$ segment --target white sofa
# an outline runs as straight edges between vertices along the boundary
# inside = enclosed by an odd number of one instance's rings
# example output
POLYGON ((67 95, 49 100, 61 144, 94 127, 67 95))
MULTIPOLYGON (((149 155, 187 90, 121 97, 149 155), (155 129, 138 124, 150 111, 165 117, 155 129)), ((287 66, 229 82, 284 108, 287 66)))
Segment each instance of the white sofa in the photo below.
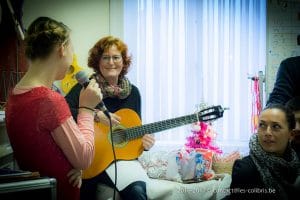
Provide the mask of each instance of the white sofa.
MULTIPOLYGON (((153 151, 152 150, 143 153, 139 158, 140 163, 143 166, 149 177, 145 179, 147 190, 147 195, 150 200, 200 200, 198 199, 205 200, 207 199, 212 200, 216 200, 221 199, 228 194, 231 181, 231 175, 226 173, 216 175, 214 179, 207 181, 202 182, 185 184, 177 181, 165 180, 166 166, 168 162, 168 153, 172 152, 171 150, 163 151, 159 150, 153 151)), ((105 200, 112 199, 113 193, 113 189, 103 184, 98 184, 97 200, 105 200)), ((121 199, 117 192, 117 196, 116 200, 121 200, 121 199)))
MULTIPOLYGON (((167 180, 155 179, 149 178, 146 183, 147 183, 147 193, 149 200, 200 200, 198 199, 205 200, 219 200, 223 198, 228 194, 229 190, 228 191, 231 181, 231 176, 228 174, 222 174, 223 177, 217 180, 204 181, 204 182, 186 184, 167 180)), ((112 200, 113 194, 113 189, 105 185, 99 183, 97 194, 97 200, 112 200)), ((116 200, 121 200, 119 195, 116 191, 116 200)))

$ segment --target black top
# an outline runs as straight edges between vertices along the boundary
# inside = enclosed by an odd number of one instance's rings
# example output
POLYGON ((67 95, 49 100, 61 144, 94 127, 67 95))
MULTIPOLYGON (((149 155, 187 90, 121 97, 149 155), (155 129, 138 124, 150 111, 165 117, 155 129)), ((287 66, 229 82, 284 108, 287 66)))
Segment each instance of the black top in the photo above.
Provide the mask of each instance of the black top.
MULTIPOLYGON (((226 199, 254 199, 258 200, 261 199, 274 200, 278 199, 279 193, 273 189, 265 186, 263 182, 260 174, 256 166, 250 156, 247 156, 243 158, 236 160, 233 166, 232 173, 232 181, 230 187, 230 191, 231 195, 226 197, 226 199)), ((286 187, 284 188, 289 196, 289 199, 293 199, 293 196, 298 195, 296 191, 290 190, 286 187)))
MULTIPOLYGON (((232 173, 232 181, 230 187, 230 192, 231 194, 230 199, 256 199, 254 198, 260 199, 257 197, 264 196, 268 196, 259 191, 250 193, 250 189, 256 188, 260 189, 264 188, 264 185, 262 181, 259 173, 253 161, 250 156, 247 156, 242 159, 236 160, 233 166, 232 173)), ((270 198, 265 198, 268 199, 270 198)))
POLYGON ((281 63, 278 70, 276 79, 273 90, 270 94, 269 98, 267 102, 267 105, 271 103, 280 103, 284 105, 288 101, 294 97, 299 96, 300 96, 300 56, 296 56, 298 57, 291 57, 284 60, 281 63))
MULTIPOLYGON (((141 97, 138 89, 136 86, 132 85, 132 89, 130 95, 126 98, 125 99, 113 98, 108 97, 102 100, 109 111, 109 112, 113 113, 123 108, 128 108, 134 110, 139 116, 141 119, 141 97)), ((65 98, 68 103, 71 110, 73 116, 75 120, 77 119, 79 103, 79 97, 82 87, 80 84, 76 84, 65 97, 65 98)), ((99 104, 95 107, 99 109, 100 109, 99 104)))

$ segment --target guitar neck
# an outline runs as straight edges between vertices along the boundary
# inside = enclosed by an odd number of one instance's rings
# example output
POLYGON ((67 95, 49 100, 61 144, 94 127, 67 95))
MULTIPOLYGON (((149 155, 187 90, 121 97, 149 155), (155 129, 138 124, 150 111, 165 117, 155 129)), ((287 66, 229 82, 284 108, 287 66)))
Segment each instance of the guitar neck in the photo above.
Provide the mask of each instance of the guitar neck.
POLYGON ((170 129, 181 126, 199 121, 197 114, 190 114, 192 115, 187 115, 185 116, 167 120, 165 120, 157 122, 144 125, 138 126, 124 130, 123 131, 125 132, 127 141, 128 140, 133 140, 139 138, 148 133, 155 133, 170 129))

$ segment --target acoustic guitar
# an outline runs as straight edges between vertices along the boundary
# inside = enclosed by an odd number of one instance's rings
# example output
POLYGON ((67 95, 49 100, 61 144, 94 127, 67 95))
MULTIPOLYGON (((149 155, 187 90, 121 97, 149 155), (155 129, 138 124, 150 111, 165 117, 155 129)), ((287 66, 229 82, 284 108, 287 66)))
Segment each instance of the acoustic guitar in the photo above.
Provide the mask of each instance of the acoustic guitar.
POLYGON ((130 109, 121 109, 115 113, 121 117, 120 124, 112 127, 112 134, 109 127, 100 123, 95 122, 95 155, 92 163, 90 167, 83 171, 83 179, 93 178, 103 171, 115 160, 132 160, 138 158, 142 154, 143 150, 142 142, 141 138, 148 133, 154 133, 200 121, 211 121, 219 118, 223 116, 224 109, 220 106, 213 106, 202 110, 197 113, 189 115, 143 125, 141 125, 141 121, 137 113, 130 109), (115 158, 113 152, 112 147, 114 146, 115 158))

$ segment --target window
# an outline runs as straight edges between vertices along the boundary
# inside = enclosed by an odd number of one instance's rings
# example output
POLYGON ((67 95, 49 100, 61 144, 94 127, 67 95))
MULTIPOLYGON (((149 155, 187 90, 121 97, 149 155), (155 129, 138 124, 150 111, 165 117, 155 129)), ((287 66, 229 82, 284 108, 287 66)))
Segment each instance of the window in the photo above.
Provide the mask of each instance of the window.
MULTIPOLYGON (((252 101, 251 80, 248 79, 249 75, 257 75, 259 71, 264 71, 266 63, 266 1, 258 0, 141 0, 134 1, 129 0, 124 0, 124 40, 127 44, 133 57, 133 64, 128 75, 130 79, 140 90, 142 97, 142 119, 145 124, 195 113, 197 105, 204 102, 208 105, 219 105, 230 108, 224 114, 223 118, 216 120, 213 124, 218 134, 217 142, 224 146, 229 145, 237 146, 242 144, 248 147, 248 141, 251 134, 251 121, 252 101)), ((155 134, 159 144, 184 144, 186 136, 190 134, 190 125, 155 134)))

